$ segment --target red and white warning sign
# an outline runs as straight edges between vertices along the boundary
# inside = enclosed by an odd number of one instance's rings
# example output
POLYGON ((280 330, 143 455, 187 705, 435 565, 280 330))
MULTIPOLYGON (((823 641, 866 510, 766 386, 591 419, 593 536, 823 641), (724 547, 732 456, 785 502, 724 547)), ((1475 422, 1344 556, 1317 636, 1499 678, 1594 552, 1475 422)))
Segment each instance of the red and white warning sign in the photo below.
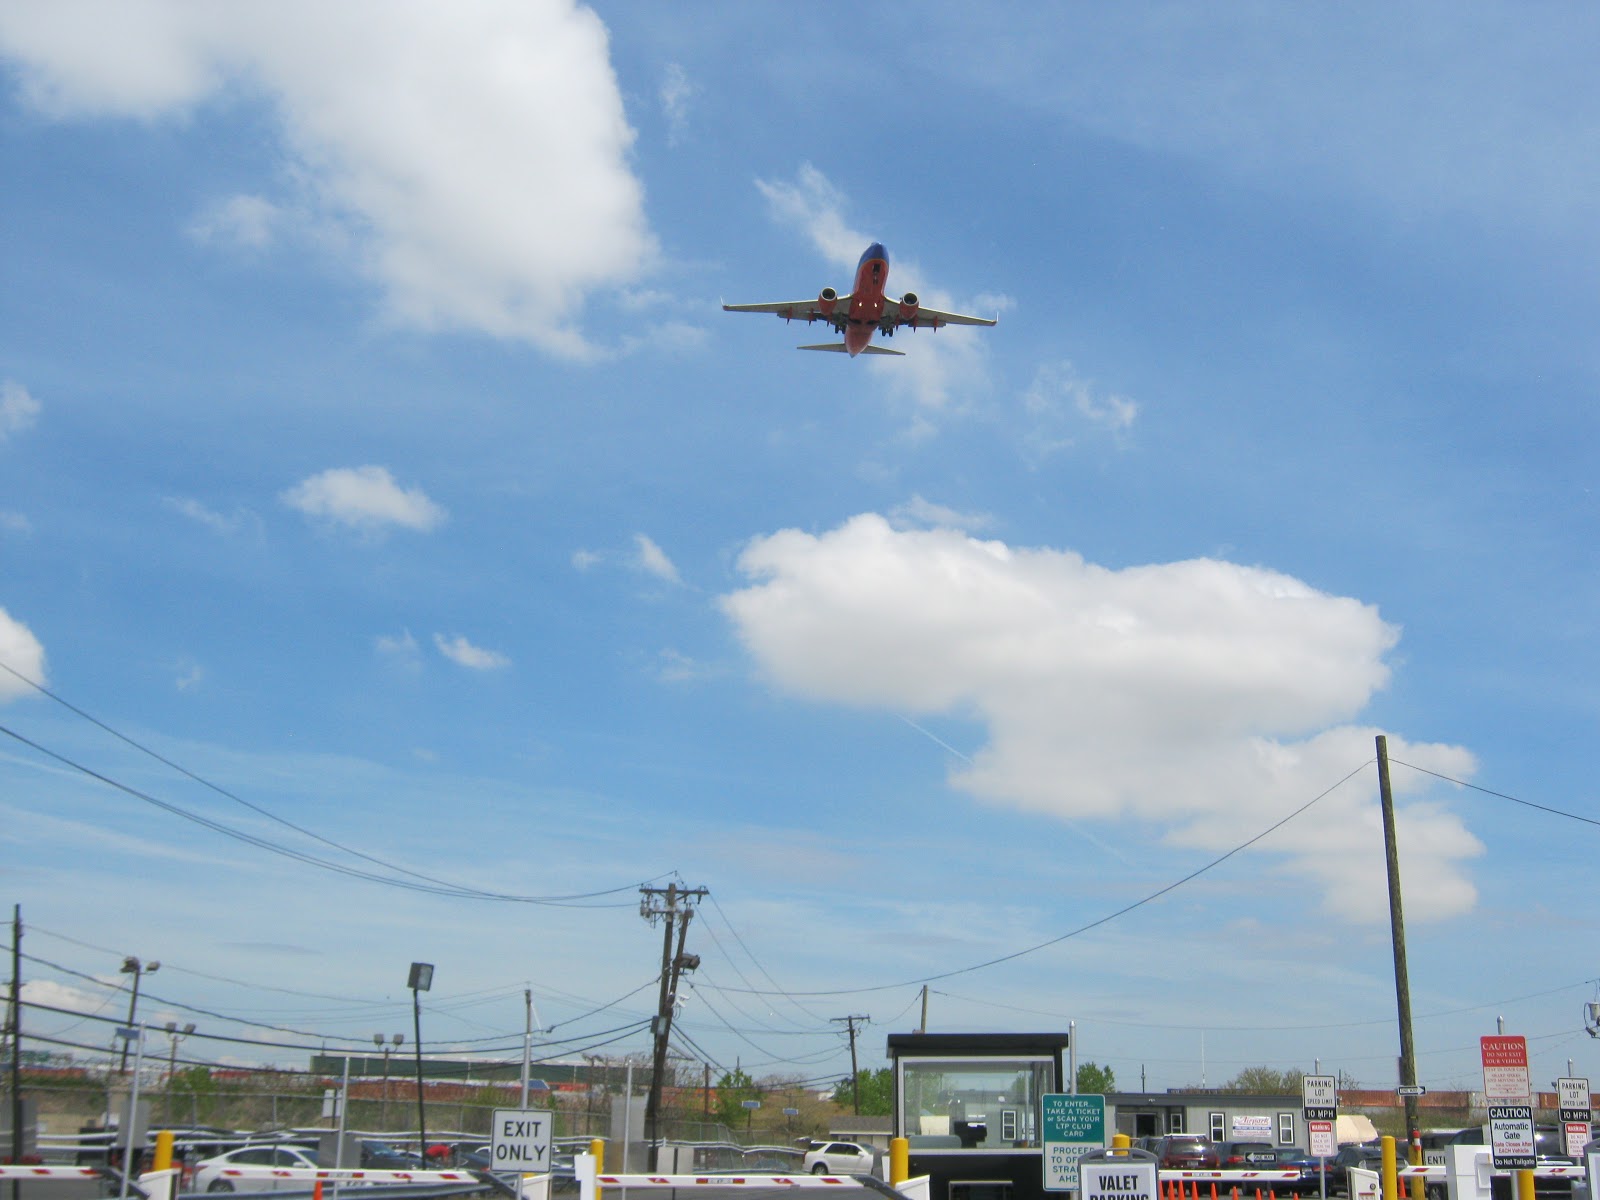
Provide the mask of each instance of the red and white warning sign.
POLYGON ((1489 1104, 1514 1102, 1529 1103, 1532 1094, 1529 1074, 1526 1039, 1519 1035, 1481 1036, 1480 1043, 1485 1097, 1489 1104))

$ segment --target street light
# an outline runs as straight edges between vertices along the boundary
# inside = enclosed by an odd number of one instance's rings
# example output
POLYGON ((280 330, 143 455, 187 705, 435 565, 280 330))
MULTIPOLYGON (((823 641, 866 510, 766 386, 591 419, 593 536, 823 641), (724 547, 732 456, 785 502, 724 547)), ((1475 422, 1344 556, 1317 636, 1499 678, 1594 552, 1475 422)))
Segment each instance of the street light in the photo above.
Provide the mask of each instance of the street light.
MULTIPOLYGON (((145 965, 137 956, 126 956, 119 973, 129 974, 133 976, 130 1005, 127 1023, 128 1028, 135 1028, 136 1007, 142 975, 159 971, 160 961, 152 961, 145 965)), ((128 1041, 124 1038, 118 1072, 123 1075, 127 1075, 128 1041)))
POLYGON ((414 1006, 415 1059, 419 1128, 419 1148, 424 1165, 427 1166, 427 1156, 422 1055, 422 1043, 420 1033, 420 991, 430 990, 434 969, 432 964, 413 962, 410 967, 408 986, 413 992, 414 1006))
POLYGON ((167 1121, 172 1122, 172 1094, 174 1078, 177 1046, 183 1039, 193 1034, 196 1027, 192 1022, 186 1024, 180 1029, 175 1021, 167 1021, 164 1027, 169 1039, 169 1071, 167 1079, 167 1121))

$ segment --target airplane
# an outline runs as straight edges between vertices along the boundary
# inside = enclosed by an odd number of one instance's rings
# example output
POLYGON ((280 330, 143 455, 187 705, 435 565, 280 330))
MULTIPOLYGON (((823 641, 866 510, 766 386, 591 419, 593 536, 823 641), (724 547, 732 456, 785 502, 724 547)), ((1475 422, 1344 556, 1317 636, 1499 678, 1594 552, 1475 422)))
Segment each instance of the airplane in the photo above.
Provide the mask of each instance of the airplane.
POLYGON ((922 306, 914 292, 906 292, 899 301, 886 296, 883 290, 888 276, 888 256, 883 244, 875 242, 868 246, 858 262, 854 292, 841 296, 832 287, 824 287, 816 299, 769 303, 722 305, 724 311, 772 313, 786 320, 824 321, 845 338, 843 342, 799 346, 798 349, 847 353, 853 358, 861 353, 904 356, 903 352, 871 344, 875 331, 891 337, 899 326, 936 329, 947 324, 994 326, 997 320, 944 312, 922 306))

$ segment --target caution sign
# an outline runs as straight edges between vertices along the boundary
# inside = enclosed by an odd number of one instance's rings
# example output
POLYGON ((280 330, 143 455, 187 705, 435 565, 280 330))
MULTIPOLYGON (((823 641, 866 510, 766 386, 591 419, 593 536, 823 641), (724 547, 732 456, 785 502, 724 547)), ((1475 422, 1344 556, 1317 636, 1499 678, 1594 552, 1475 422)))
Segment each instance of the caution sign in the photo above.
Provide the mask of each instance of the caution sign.
POLYGON ((493 1113, 491 1140, 492 1171, 499 1172, 546 1173, 550 1170, 552 1115, 549 1111, 518 1109, 495 1109, 493 1113))
POLYGON ((1493 1167, 1497 1170, 1534 1170, 1537 1164, 1532 1106, 1520 1105, 1489 1105, 1488 1109, 1493 1167))
POLYGON ((1082 1200, 1159 1200, 1157 1190, 1157 1164, 1151 1161, 1119 1160, 1115 1161, 1098 1160, 1079 1162, 1082 1200))

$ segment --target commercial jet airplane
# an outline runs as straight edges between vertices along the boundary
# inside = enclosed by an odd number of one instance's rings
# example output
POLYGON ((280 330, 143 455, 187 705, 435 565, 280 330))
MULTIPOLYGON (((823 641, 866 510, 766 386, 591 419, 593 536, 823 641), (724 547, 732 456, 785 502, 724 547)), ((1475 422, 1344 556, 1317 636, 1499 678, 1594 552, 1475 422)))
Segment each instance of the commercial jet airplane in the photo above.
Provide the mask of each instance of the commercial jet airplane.
POLYGON ((804 345, 798 349, 847 353, 853 357, 862 353, 904 356, 902 352, 870 344, 875 331, 891 337, 899 326, 936 329, 947 324, 994 326, 997 320, 944 312, 922 306, 914 292, 906 292, 899 301, 885 296, 884 289, 888 274, 888 256, 881 242, 869 245, 859 260, 854 291, 841 297, 832 287, 824 287, 816 299, 755 304, 723 305, 724 311, 770 313, 785 320, 826 321, 845 339, 840 343, 804 345))

